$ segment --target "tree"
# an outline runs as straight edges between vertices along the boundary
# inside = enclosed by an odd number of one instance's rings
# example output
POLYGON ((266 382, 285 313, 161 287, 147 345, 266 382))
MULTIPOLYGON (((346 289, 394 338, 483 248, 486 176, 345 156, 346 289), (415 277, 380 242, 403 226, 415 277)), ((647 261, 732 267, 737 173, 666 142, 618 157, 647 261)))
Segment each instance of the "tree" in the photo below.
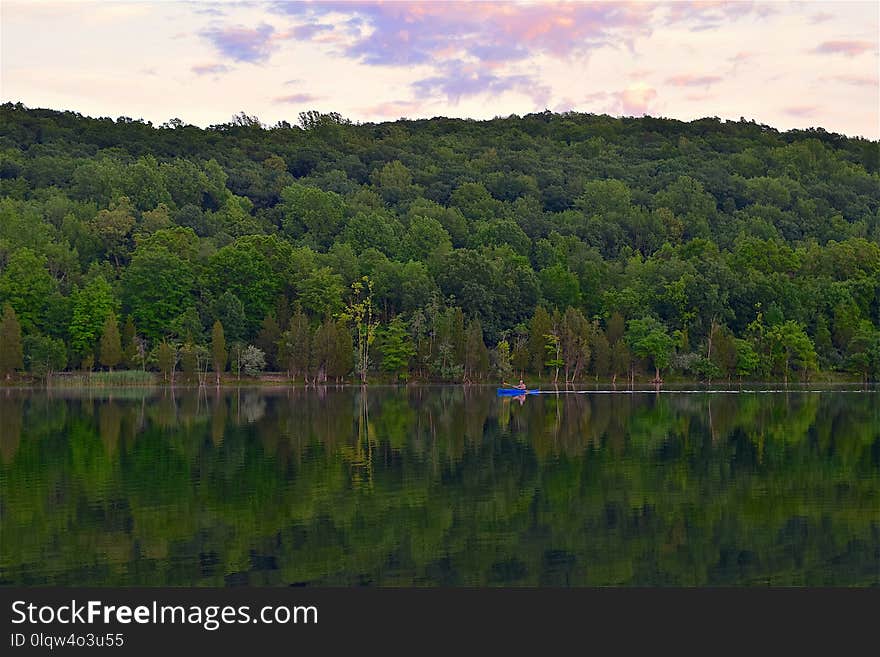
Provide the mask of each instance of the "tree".
POLYGON ((222 323, 217 319, 212 326, 211 349, 213 369, 215 373, 216 383, 219 387, 221 377, 226 368, 227 358, 226 342, 222 323))
POLYGON ((744 339, 734 339, 736 350, 736 373, 740 378, 750 376, 759 369, 760 361, 760 356, 755 350, 751 342, 744 339))
POLYGON ((510 343, 506 340, 501 340, 491 352, 492 365, 495 372, 500 379, 504 381, 511 377, 513 371, 511 358, 510 343))
POLYGON ((771 357, 774 364, 782 369, 784 380, 787 384, 791 365, 795 365, 803 372, 805 380, 808 376, 810 371, 817 369, 817 359, 813 343, 805 332, 803 326, 791 319, 783 323, 774 325, 768 328, 766 335, 770 348, 771 357))
POLYGON ((632 363, 631 353, 625 340, 618 339, 610 349, 610 358, 609 365, 612 376, 612 383, 616 383, 617 377, 625 374, 630 371, 632 363))
POLYGON ((188 259, 193 240, 197 239, 193 231, 173 232, 158 231, 151 241, 138 245, 133 254, 131 262, 122 275, 122 300, 134 322, 151 341, 156 341, 166 334, 172 322, 191 301, 195 283, 193 268, 188 259), (175 252, 170 251, 167 245, 173 245, 175 252))
POLYGON ((267 314, 263 321, 255 342, 255 345, 264 352, 267 365, 273 369, 277 367, 277 362, 278 342, 281 337, 281 329, 273 314, 267 314))
POLYGON ((283 333, 278 343, 278 359, 286 369, 290 378, 295 379, 301 374, 305 377, 307 383, 310 362, 311 346, 311 331, 307 317, 298 306, 290 320, 288 330, 283 333))
POLYGON ((546 358, 546 348, 547 340, 546 335, 551 332, 552 326, 550 314, 541 306, 537 306, 529 325, 529 330, 528 349, 530 356, 530 361, 533 372, 539 376, 542 374, 546 358))
POLYGON ((178 352, 177 347, 163 340, 158 347, 157 352, 157 363, 159 368, 163 375, 163 380, 173 382, 174 378, 174 373, 178 358, 178 352))
POLYGON ((668 367, 675 345, 673 337, 669 335, 667 327, 653 317, 647 317, 640 320, 630 320, 627 325, 626 340, 635 354, 643 358, 648 358, 652 360, 655 370, 654 383, 662 382, 660 370, 668 367))
POLYGON ((240 358, 241 362, 241 367, 247 376, 255 377, 265 368, 265 356, 260 349, 252 345, 248 345, 243 351, 240 358))
POLYGON ((578 379, 590 360, 590 324, 579 309, 569 307, 565 312, 562 321, 560 340, 561 344, 561 357, 563 361, 565 383, 569 383, 578 379))
POLYGON ((597 379, 601 376, 606 376, 610 370, 611 360, 611 349, 605 333, 599 324, 598 320, 594 320, 589 324, 588 331, 588 341, 591 351, 591 360, 590 364, 592 373, 597 379))
POLYGON ((181 372, 185 381, 189 382, 198 381, 200 372, 198 346, 190 340, 187 340, 180 349, 180 358, 181 372))
POLYGON ((381 366, 383 370, 399 377, 405 376, 408 370, 410 360, 416 353, 415 347, 409 334, 408 329, 402 318, 397 316, 379 332, 378 343, 381 356, 381 366))
POLYGON ((122 360, 122 349, 118 325, 115 314, 112 311, 107 317, 105 321, 100 341, 99 352, 99 362, 106 367, 112 372, 114 367, 122 360))
POLYGON ((131 369, 138 367, 142 363, 141 356, 140 342, 132 316, 129 314, 123 327, 121 339, 122 349, 122 359, 126 366, 131 369))
POLYGON ((352 366, 353 346, 350 329, 343 321, 339 320, 336 322, 335 341, 334 348, 328 363, 328 376, 333 378, 338 381, 349 374, 352 366))
POLYGON ((9 381, 15 371, 23 369, 23 349, 20 323, 14 310, 10 304, 6 303, 3 310, 3 314, 0 320, 0 373, 9 381))
POLYGON ((338 194, 299 184, 292 184, 281 191, 281 208, 283 213, 282 226, 287 235, 295 239, 307 233, 316 246, 328 246, 342 222, 344 206, 343 200, 338 194))
POLYGON ((67 360, 66 348, 62 340, 39 334, 33 334, 24 339, 25 357, 29 371, 33 374, 44 379, 50 376, 54 372, 66 368, 67 360))
POLYGON ((352 300, 340 316, 354 325, 357 342, 358 364, 358 371, 360 375, 362 384, 367 384, 367 372, 369 364, 369 348, 375 339, 376 331, 380 322, 374 317, 373 308, 373 282, 368 276, 364 276, 360 281, 355 281, 352 285, 352 300))
POLYGON ((489 351, 484 342, 482 326, 479 319, 473 319, 469 322, 465 332, 465 338, 466 342, 465 353, 465 374, 466 380, 481 380, 489 370, 489 351))
POLYGON ((27 333, 37 330, 46 330, 47 306, 51 296, 57 291, 57 283, 52 277, 47 269, 47 257, 38 255, 30 248, 23 248, 13 253, 0 274, 0 302, 9 303, 16 312, 23 331, 27 333))
POLYGON ((72 318, 69 328, 72 350, 81 356, 85 356, 94 351, 98 337, 102 332, 107 318, 114 310, 116 305, 110 285, 103 276, 97 275, 80 290, 75 290, 72 318))

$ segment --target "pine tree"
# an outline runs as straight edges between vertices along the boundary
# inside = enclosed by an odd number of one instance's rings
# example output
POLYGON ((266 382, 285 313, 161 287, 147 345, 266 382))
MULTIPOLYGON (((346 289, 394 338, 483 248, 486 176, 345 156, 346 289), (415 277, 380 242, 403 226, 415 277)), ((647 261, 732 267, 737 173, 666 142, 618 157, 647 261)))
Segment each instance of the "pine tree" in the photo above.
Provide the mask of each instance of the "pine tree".
POLYGON ((99 362, 106 367, 112 372, 114 367, 122 360, 122 349, 120 336, 116 317, 114 313, 110 312, 105 320, 103 329, 99 345, 99 362))
POLYGON ((270 369, 275 370, 278 364, 277 357, 278 343, 281 336, 281 329, 274 316, 268 313, 263 321, 255 342, 256 346, 263 351, 267 365, 270 369))
POLYGON ((328 375, 338 381, 350 373, 352 368, 354 348, 350 328, 342 321, 336 321, 335 342, 331 358, 328 364, 328 375))
POLYGON ((186 381, 193 381, 197 379, 199 371, 197 347, 192 341, 188 341, 181 347, 180 354, 181 370, 186 381))
POLYGON ((611 366, 611 347, 605 334, 598 322, 594 320, 590 327, 590 335, 589 342, 591 346, 591 366, 592 372, 596 378, 608 376, 611 366))
POLYGON ((217 319, 213 325, 212 332, 211 346, 212 356, 212 363, 216 378, 216 384, 219 385, 222 373, 226 370, 227 355, 226 344, 222 323, 217 319))
POLYGON ((312 343, 312 369, 317 382, 323 382, 327 380, 330 361, 336 346, 336 324, 328 315, 322 324, 316 329, 312 343))
POLYGON ((482 325, 478 319, 474 319, 468 325, 466 331, 465 374, 466 378, 481 380, 488 370, 489 364, 489 351, 485 344, 483 337, 482 325))
POLYGON ((177 352, 176 348, 165 341, 163 341, 158 348, 157 359, 159 368, 163 375, 165 381, 173 381, 174 371, 177 359, 177 352))
POLYGON ((535 374, 539 376, 543 373, 544 365, 546 357, 546 344, 547 340, 545 336, 551 332, 552 328, 552 324, 550 314, 542 306, 538 306, 529 324, 529 331, 528 348, 530 359, 530 364, 535 374))
POLYGON ((298 307, 290 320, 288 330, 283 333, 279 342, 278 349, 279 358, 291 378, 296 379, 301 373, 307 380, 310 362, 311 350, 311 333, 308 318, 298 307))
POLYGON ((21 327, 16 314, 11 305, 7 303, 4 307, 2 318, 0 322, 0 372, 8 381, 16 370, 23 369, 23 353, 21 331, 21 327))
POLYGON ((123 361, 129 369, 133 369, 143 365, 141 340, 137 335, 136 328, 132 317, 130 314, 127 318, 123 328, 122 337, 123 361))
POLYGON ((415 346, 412 341, 406 325, 398 315, 381 331, 380 344, 380 349, 382 356, 382 370, 394 374, 399 378, 408 371, 409 361, 416 352, 415 346))

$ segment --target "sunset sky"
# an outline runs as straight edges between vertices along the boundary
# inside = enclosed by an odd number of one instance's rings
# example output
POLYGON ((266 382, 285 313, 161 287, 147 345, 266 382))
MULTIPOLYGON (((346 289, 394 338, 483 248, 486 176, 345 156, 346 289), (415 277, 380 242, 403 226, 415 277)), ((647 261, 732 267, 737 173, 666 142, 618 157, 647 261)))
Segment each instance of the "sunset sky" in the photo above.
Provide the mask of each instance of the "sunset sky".
POLYGON ((485 118, 549 110, 605 113, 617 116, 659 116, 688 120, 708 116, 752 119, 781 129, 815 127, 855 136, 880 138, 880 93, 878 85, 878 2, 537 2, 123 2, 89 1, 46 2, 2 0, 2 100, 99 116, 143 118, 158 125, 174 117, 201 126, 227 122, 240 110, 271 125, 280 120, 295 122, 300 110, 336 111, 356 122, 439 116, 485 118))

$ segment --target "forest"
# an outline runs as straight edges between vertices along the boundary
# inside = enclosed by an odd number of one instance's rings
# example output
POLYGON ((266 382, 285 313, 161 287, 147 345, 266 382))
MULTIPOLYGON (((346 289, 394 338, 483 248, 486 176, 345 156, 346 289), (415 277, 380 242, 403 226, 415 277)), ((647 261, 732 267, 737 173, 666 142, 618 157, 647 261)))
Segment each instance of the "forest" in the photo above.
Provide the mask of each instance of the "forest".
POLYGON ((200 128, 175 118, 159 126, 132 117, 101 118, 7 103, 0 107, 0 372, 1 381, 223 382, 267 376, 300 383, 392 381, 500 382, 520 378, 561 384, 579 381, 880 380, 880 143, 814 129, 783 132, 754 121, 678 120, 546 112, 482 121, 442 118, 359 124, 336 113, 302 112, 293 123, 266 124, 242 112, 228 123, 200 128))

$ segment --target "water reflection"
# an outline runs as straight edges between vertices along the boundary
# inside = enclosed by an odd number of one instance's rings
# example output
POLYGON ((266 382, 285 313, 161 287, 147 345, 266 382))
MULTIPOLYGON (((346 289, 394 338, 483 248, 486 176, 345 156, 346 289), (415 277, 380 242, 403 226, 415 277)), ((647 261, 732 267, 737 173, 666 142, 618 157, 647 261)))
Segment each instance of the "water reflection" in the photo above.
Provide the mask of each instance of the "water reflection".
POLYGON ((880 410, 877 391, 714 394, 590 394, 497 399, 492 388, 432 388, 210 389, 98 392, 0 391, 0 583, 31 585, 280 585, 284 584, 373 585, 874 585, 880 583, 880 410))

